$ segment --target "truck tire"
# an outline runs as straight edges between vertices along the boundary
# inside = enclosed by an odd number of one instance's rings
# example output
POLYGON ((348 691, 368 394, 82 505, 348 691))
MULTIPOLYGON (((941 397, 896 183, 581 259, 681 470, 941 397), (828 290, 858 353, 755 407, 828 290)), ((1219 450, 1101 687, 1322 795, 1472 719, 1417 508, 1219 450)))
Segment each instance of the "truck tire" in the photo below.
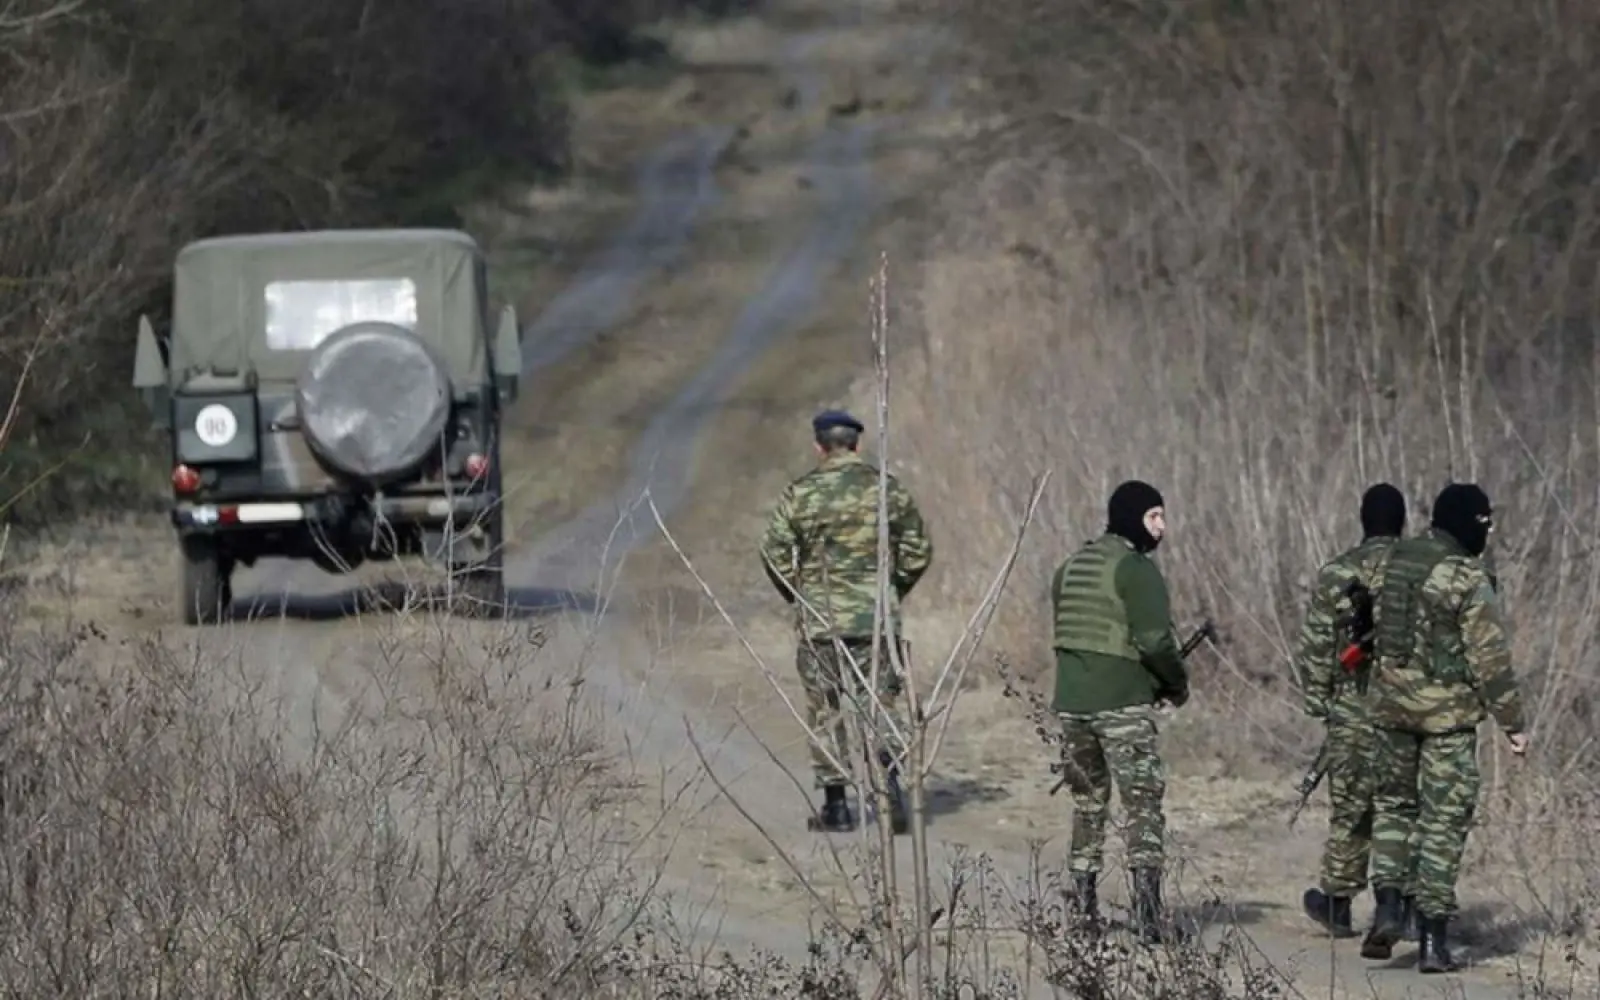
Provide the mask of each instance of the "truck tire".
POLYGON ((503 613, 506 597, 504 581, 504 552, 503 511, 500 500, 497 496, 495 507, 487 516, 485 527, 490 547, 490 554, 484 563, 466 572, 463 581, 465 594, 472 606, 471 613, 479 617, 494 617, 503 613))
POLYGON ((406 328, 383 322, 359 322, 334 331, 315 348, 297 382, 296 397, 303 434, 313 454, 332 471, 376 489, 411 476, 428 457, 442 450, 451 412, 453 392, 447 369, 430 346, 406 328))
POLYGON ((220 622, 230 615, 233 599, 231 581, 234 565, 232 559, 220 553, 213 539, 203 536, 180 537, 181 580, 179 597, 183 623, 192 626, 220 622))

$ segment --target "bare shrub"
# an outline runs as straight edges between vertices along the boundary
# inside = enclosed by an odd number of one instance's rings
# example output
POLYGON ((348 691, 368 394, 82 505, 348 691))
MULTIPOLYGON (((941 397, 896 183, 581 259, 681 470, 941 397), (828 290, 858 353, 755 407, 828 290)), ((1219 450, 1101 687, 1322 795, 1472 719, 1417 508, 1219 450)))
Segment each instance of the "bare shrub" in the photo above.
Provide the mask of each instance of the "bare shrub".
MULTIPOLYGON (((1434 494, 1451 478, 1483 481, 1500 511, 1495 552, 1541 742, 1551 762, 1591 753, 1596 581, 1585 559, 1600 451, 1595 435, 1595 130, 1600 88, 1586 62, 1600 19, 1588 4, 1527 8, 1486 0, 1441 13, 1366 3, 968 5, 943 2, 979 40, 1000 123, 975 140, 968 185, 952 194, 941 239, 925 260, 919 312, 926 337, 904 376, 905 449, 924 468, 929 507, 964 530, 951 534, 945 567, 966 567, 997 547, 1033 464, 1051 460, 1063 468, 1020 571, 1023 592, 1003 607, 1003 641, 1017 658, 1044 668, 1046 574, 1075 544, 1100 528, 1107 492, 1121 477, 1146 477, 1166 492, 1175 530, 1162 556, 1183 607, 1209 609, 1231 625, 1225 669, 1198 687, 1195 709, 1238 711, 1249 745, 1234 747, 1241 763, 1294 738, 1285 664, 1312 569, 1358 535, 1355 502, 1366 483, 1389 478, 1409 495, 1413 529, 1424 523, 1434 494)), ((951 571, 939 578, 949 596, 972 592, 976 579, 951 571)))

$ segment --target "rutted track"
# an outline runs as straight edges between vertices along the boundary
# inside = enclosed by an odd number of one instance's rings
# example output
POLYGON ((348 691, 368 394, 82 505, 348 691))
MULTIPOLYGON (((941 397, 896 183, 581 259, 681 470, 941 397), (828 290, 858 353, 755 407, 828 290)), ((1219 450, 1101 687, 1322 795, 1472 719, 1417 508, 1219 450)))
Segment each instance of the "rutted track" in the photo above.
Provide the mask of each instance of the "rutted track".
MULTIPOLYGON (((594 585, 603 552, 608 561, 622 556, 655 530, 647 513, 634 505, 646 488, 664 517, 684 501, 694 477, 693 453, 696 435, 739 376, 775 341, 804 321, 828 271, 854 246, 871 206, 871 180, 867 154, 872 125, 829 128, 811 145, 805 160, 806 175, 813 180, 818 212, 809 232, 775 266, 763 288, 746 305, 715 354, 651 420, 630 454, 627 481, 617 496, 597 499, 574 519, 549 533, 507 561, 508 580, 575 588, 594 585)), ((802 114, 815 110, 823 84, 817 71, 801 71, 796 82, 802 114)), ((798 63, 815 39, 808 35, 791 42, 789 62, 798 63)))
POLYGON ((715 125, 678 136, 661 145, 639 168, 636 188, 642 206, 631 223, 620 231, 602 253, 524 329, 524 373, 529 376, 560 361, 624 319, 646 281, 678 259, 689 244, 697 219, 718 197, 713 168, 735 133, 732 128, 715 125))
MULTIPOLYGON (((714 355, 651 420, 630 454, 626 483, 616 496, 597 499, 576 517, 507 559, 507 579, 541 594, 595 591, 610 566, 656 531, 651 516, 636 502, 646 488, 664 519, 687 498, 694 476, 693 452, 697 433, 746 369, 776 340, 805 320, 827 274, 854 246, 871 208, 869 142, 874 128, 866 123, 827 128, 810 146, 803 162, 817 207, 811 226, 789 252, 780 257, 759 291, 747 302, 714 355)), ((682 720, 706 721, 668 689, 637 677, 617 655, 596 657, 585 676, 586 687, 605 701, 608 712, 631 736, 635 750, 662 762, 687 758, 682 720)), ((818 37, 804 34, 788 44, 784 62, 792 76, 800 115, 814 111, 821 102, 825 82, 819 70, 805 66, 803 59, 818 37)), ((746 733, 732 733, 706 750, 714 765, 745 771, 765 759, 763 751, 746 733)))

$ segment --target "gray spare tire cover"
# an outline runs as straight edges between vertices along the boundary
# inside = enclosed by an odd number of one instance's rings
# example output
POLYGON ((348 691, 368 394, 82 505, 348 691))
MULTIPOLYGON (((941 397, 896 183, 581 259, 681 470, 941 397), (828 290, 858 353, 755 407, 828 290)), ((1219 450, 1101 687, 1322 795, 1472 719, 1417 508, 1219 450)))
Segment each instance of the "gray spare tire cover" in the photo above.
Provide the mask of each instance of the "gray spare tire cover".
POLYGON ((451 409, 452 387, 444 365, 427 344, 405 328, 385 322, 360 322, 330 333, 314 350, 297 383, 296 398, 304 436, 316 456, 334 470, 373 485, 383 485, 412 473, 441 444, 451 409))

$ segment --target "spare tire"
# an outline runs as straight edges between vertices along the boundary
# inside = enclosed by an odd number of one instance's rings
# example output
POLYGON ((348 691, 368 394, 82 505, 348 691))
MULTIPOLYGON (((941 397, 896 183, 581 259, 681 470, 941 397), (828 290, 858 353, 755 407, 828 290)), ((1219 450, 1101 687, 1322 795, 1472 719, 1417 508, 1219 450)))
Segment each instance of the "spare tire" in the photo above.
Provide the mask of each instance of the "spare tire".
POLYGON ((296 398, 304 436, 315 456, 333 470, 373 486, 383 486, 410 475, 436 449, 441 447, 451 411, 452 389, 446 368, 429 346, 406 328, 385 322, 359 322, 334 331, 315 348, 297 383, 296 398))

